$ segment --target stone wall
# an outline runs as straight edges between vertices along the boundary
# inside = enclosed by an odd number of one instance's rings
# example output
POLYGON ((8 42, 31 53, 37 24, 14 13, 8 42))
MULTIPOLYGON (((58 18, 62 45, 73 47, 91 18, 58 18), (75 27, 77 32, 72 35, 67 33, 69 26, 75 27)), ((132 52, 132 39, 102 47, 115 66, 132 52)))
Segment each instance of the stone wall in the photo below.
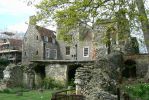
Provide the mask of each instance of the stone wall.
POLYGON ((85 96, 87 100, 116 100, 116 85, 119 78, 119 71, 118 71, 123 64, 123 59, 122 54, 118 52, 119 53, 114 53, 105 58, 103 58, 99 60, 93 65, 81 67, 77 69, 75 79, 76 87, 76 91, 77 89, 78 94, 83 94, 85 96))
POLYGON ((42 38, 37 30, 35 25, 29 25, 26 33, 23 40, 22 53, 22 64, 27 64, 31 63, 28 61, 33 60, 38 60, 36 59, 41 60, 43 59, 43 43, 42 38), (36 53, 38 50, 38 55, 36 55, 36 53), (38 35, 38 41, 36 38, 38 35))
POLYGON ((3 72, 4 74, 4 79, 3 77, 4 83, 5 83, 7 87, 11 87, 22 86, 23 82, 22 84, 23 77, 23 73, 22 68, 20 65, 18 65, 11 64, 7 66, 3 72))
POLYGON ((54 64, 50 64, 45 67, 46 77, 49 78, 47 77, 54 78, 56 80, 60 81, 64 84, 66 84, 67 80, 67 65, 54 64))
POLYGON ((149 62, 149 55, 144 54, 140 55, 142 54, 138 55, 125 55, 124 57, 124 61, 131 60, 135 62, 136 64, 136 74, 138 78, 144 78, 146 75, 149 69, 148 68, 149 64, 148 60, 149 62))

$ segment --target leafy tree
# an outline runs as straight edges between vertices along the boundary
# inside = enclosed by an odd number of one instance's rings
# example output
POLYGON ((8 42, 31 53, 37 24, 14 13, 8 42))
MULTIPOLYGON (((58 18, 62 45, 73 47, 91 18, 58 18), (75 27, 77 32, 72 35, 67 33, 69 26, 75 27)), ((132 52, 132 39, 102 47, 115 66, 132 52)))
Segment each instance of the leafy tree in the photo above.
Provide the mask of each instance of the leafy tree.
MULTIPOLYGON (((64 35, 60 35, 65 37, 65 34, 68 33, 73 30, 80 27, 83 24, 90 28, 94 30, 96 25, 104 24, 106 19, 111 21, 106 21, 106 23, 115 23, 112 25, 117 25, 118 32, 119 36, 119 40, 123 40, 123 38, 126 38, 130 36, 130 29, 136 27, 136 23, 138 20, 141 21, 142 27, 146 41, 148 40, 149 36, 147 33, 149 30, 147 29, 148 23, 145 10, 144 8, 144 4, 143 0, 42 0, 42 2, 35 6, 39 9, 36 16, 36 21, 43 21, 46 23, 50 23, 51 18, 52 19, 56 21, 59 29, 59 33, 61 33, 64 35), (138 10, 135 8, 138 7, 138 10)), ((146 45, 149 46, 149 44, 146 45)))

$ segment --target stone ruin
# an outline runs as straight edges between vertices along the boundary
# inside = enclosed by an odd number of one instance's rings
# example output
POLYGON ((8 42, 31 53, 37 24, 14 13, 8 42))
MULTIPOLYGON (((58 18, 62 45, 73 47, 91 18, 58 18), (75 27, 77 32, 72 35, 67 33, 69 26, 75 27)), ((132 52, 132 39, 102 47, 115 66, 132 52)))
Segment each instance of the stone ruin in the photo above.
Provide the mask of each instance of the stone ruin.
POLYGON ((3 72, 3 79, 1 81, 0 85, 0 89, 2 89, 14 87, 16 87, 20 86, 18 87, 22 86, 23 75, 23 71, 21 67, 21 65, 9 64, 5 69, 3 72))
POLYGON ((86 98, 86 100, 116 100, 117 98, 116 94, 117 86, 119 80, 121 75, 119 75, 120 73, 120 67, 124 66, 123 65, 123 57, 122 53, 118 52, 115 52, 111 54, 104 58, 97 60, 94 65, 86 66, 78 68, 76 71, 75 81, 77 94, 81 94, 85 96, 86 98))

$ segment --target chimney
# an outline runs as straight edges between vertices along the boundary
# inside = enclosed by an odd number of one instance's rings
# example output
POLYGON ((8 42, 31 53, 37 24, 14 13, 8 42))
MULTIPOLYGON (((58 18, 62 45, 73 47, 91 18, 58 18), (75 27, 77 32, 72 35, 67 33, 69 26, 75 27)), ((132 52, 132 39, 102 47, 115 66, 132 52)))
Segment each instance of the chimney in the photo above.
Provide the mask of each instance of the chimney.
POLYGON ((36 16, 34 15, 32 16, 30 16, 29 19, 29 24, 32 25, 36 25, 36 16))

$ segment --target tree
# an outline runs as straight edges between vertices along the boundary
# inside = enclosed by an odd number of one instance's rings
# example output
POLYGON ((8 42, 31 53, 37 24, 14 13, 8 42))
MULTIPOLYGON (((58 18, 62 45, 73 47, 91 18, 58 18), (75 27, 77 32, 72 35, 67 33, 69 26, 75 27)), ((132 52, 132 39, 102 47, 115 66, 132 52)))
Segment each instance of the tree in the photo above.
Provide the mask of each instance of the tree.
POLYGON ((144 33, 144 37, 147 48, 147 49, 149 53, 149 23, 145 9, 143 0, 136 0, 136 4, 138 9, 139 15, 139 19, 141 23, 143 32, 144 33))
MULTIPOLYGON (((143 0, 42 0, 42 2, 35 6, 40 10, 37 12, 36 19, 38 21, 42 20, 46 23, 49 23, 51 19, 55 20, 57 23, 57 25, 61 25, 61 28, 59 28, 60 31, 58 32, 65 34, 79 27, 83 24, 90 28, 94 30, 95 26, 95 24, 97 25, 104 24, 106 19, 111 21, 106 21, 106 23, 112 23, 117 24, 118 28, 119 38, 120 41, 123 38, 128 38, 126 37, 130 36, 130 31, 129 29, 134 27, 134 21, 137 17, 138 19, 138 13, 139 13, 141 14, 139 16, 145 16, 146 21, 147 20, 145 9, 141 9, 144 3, 142 2, 141 1, 143 0), (139 10, 139 12, 137 11, 136 7, 136 3, 139 10)), ((142 27, 144 31, 146 37, 145 39, 146 41, 149 37, 146 33, 148 32, 147 28, 143 28, 147 26, 147 22, 140 20, 142 24, 142 27)))

